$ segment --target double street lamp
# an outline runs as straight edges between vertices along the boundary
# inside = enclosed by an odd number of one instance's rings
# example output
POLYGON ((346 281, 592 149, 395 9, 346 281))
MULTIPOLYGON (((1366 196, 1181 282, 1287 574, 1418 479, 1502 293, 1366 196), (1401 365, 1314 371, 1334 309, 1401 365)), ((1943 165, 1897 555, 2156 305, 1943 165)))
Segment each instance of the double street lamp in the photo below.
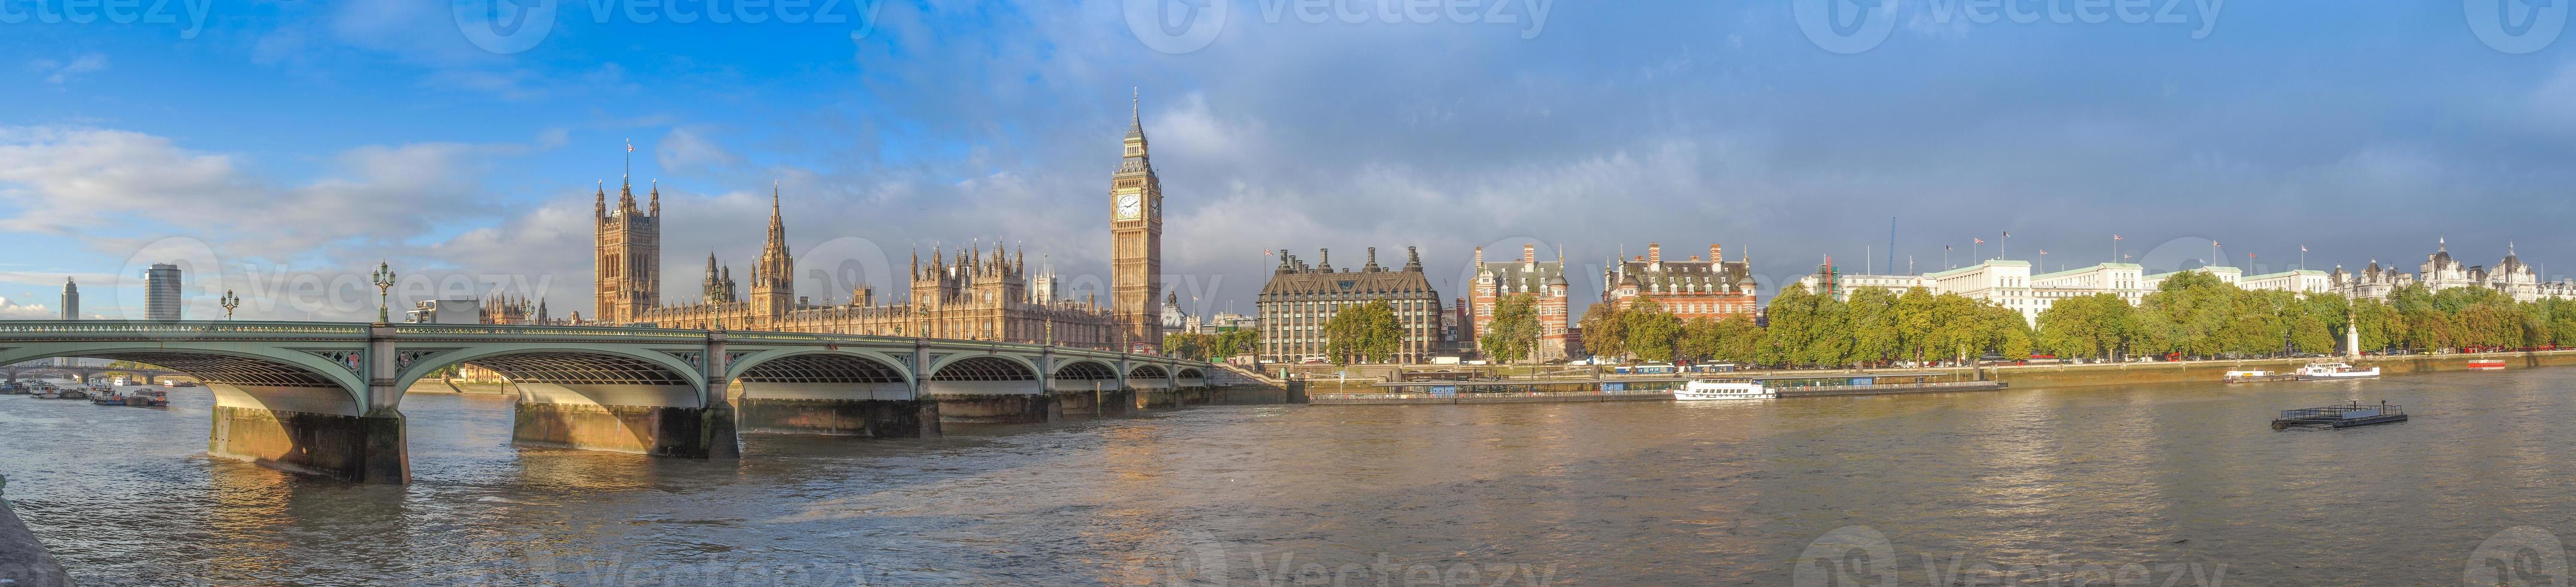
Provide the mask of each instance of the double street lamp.
POLYGON ((380 293, 379 316, 377 323, 382 324, 389 323, 389 312, 388 308, 389 290, 394 284, 397 276, 390 268, 388 263, 380 260, 380 266, 372 276, 373 283, 379 287, 380 293))
POLYGON ((227 290, 222 297, 219 298, 219 304, 226 311, 225 318, 228 321, 233 319, 235 310, 240 305, 240 300, 233 290, 227 290))

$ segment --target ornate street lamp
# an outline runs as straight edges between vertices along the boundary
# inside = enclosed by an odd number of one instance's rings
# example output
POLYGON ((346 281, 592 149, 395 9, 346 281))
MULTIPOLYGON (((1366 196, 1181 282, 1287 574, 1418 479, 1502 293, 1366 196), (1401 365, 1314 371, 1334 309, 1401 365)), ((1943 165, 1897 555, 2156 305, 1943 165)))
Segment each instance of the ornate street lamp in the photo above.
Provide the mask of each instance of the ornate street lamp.
POLYGON ((379 324, 389 323, 388 299, 390 287, 395 284, 396 275, 390 268, 388 263, 380 261, 379 269, 372 275, 373 283, 380 288, 379 324))
POLYGON ((226 310, 225 319, 229 321, 233 319, 235 310, 239 305, 240 301, 236 294, 231 290, 227 290, 223 296, 219 299, 219 304, 226 310))

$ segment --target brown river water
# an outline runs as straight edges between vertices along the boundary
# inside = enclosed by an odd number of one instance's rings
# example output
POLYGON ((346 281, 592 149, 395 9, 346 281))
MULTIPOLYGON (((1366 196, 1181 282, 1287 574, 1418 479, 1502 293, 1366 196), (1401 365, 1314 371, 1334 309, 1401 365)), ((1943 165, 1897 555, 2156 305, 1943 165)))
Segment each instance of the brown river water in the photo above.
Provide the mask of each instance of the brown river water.
POLYGON ((11 503, 85 585, 601 585, 1222 584, 2223 585, 2459 584, 2465 577, 2568 577, 2560 536, 2576 530, 2576 369, 2539 369, 2319 383, 2195 384, 1700 404, 1642 403, 1457 406, 1226 406, 1052 425, 953 427, 945 438, 906 441, 747 434, 741 461, 702 461, 510 446, 508 397, 414 394, 405 399, 414 485, 350 486, 203 456, 211 399, 199 390, 177 390, 171 409, 124 408, 0 395, 0 468, 11 503), (2265 424, 2278 410, 2353 400, 2402 403, 2412 422, 2341 430, 2275 432, 2265 424))

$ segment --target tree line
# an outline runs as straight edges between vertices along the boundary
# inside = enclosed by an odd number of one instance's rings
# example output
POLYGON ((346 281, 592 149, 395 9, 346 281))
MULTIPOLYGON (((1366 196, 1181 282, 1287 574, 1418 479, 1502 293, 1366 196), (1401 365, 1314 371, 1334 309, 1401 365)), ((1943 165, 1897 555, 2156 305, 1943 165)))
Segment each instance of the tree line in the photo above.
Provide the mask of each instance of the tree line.
MULTIPOLYGON (((1950 293, 1934 294, 1919 286, 1900 293, 1874 288, 1852 290, 1844 300, 1791 285, 1772 298, 1760 323, 1748 315, 1684 320, 1650 299, 1594 304, 1579 321, 1583 351, 1595 357, 1653 362, 1694 361, 1735 363, 1749 366, 1836 368, 1910 362, 1966 361, 1991 355, 2018 361, 2040 354, 2069 358, 2237 358, 2336 353, 2349 330, 2358 334, 2360 348, 2387 351, 2480 350, 2576 346, 2576 300, 2545 299, 2519 303, 2501 291, 2472 287, 2433 291, 2419 283, 2394 290, 2386 300, 2352 300, 2340 294, 2244 289, 2196 269, 2167 277, 2134 305, 2117 294, 2105 293, 2057 299, 2032 322, 2016 310, 1950 293)), ((1392 356, 1400 334, 1390 309, 1374 303, 1338 312, 1325 326, 1334 357, 1381 361, 1392 356)), ((1499 361, 1526 361, 1539 331, 1533 295, 1517 294, 1498 300, 1494 319, 1477 340, 1486 357, 1499 361)))

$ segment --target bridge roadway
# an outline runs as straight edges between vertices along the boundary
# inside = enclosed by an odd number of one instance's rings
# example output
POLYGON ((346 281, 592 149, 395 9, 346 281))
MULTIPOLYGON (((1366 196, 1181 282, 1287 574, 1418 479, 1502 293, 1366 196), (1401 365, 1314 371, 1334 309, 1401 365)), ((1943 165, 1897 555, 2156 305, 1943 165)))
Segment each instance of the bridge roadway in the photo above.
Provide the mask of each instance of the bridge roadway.
POLYGON ((942 423, 1046 422, 1070 416, 1106 416, 1206 402, 1211 364, 1163 357, 1026 344, 898 337, 600 327, 231 321, 0 321, 0 365, 57 357, 100 358, 158 365, 200 379, 217 399, 208 453, 288 470, 369 483, 407 483, 410 477, 399 402, 414 382, 453 365, 470 364, 500 372, 519 388, 513 439, 520 444, 703 458, 738 457, 737 431, 900 437, 936 436, 942 423))

